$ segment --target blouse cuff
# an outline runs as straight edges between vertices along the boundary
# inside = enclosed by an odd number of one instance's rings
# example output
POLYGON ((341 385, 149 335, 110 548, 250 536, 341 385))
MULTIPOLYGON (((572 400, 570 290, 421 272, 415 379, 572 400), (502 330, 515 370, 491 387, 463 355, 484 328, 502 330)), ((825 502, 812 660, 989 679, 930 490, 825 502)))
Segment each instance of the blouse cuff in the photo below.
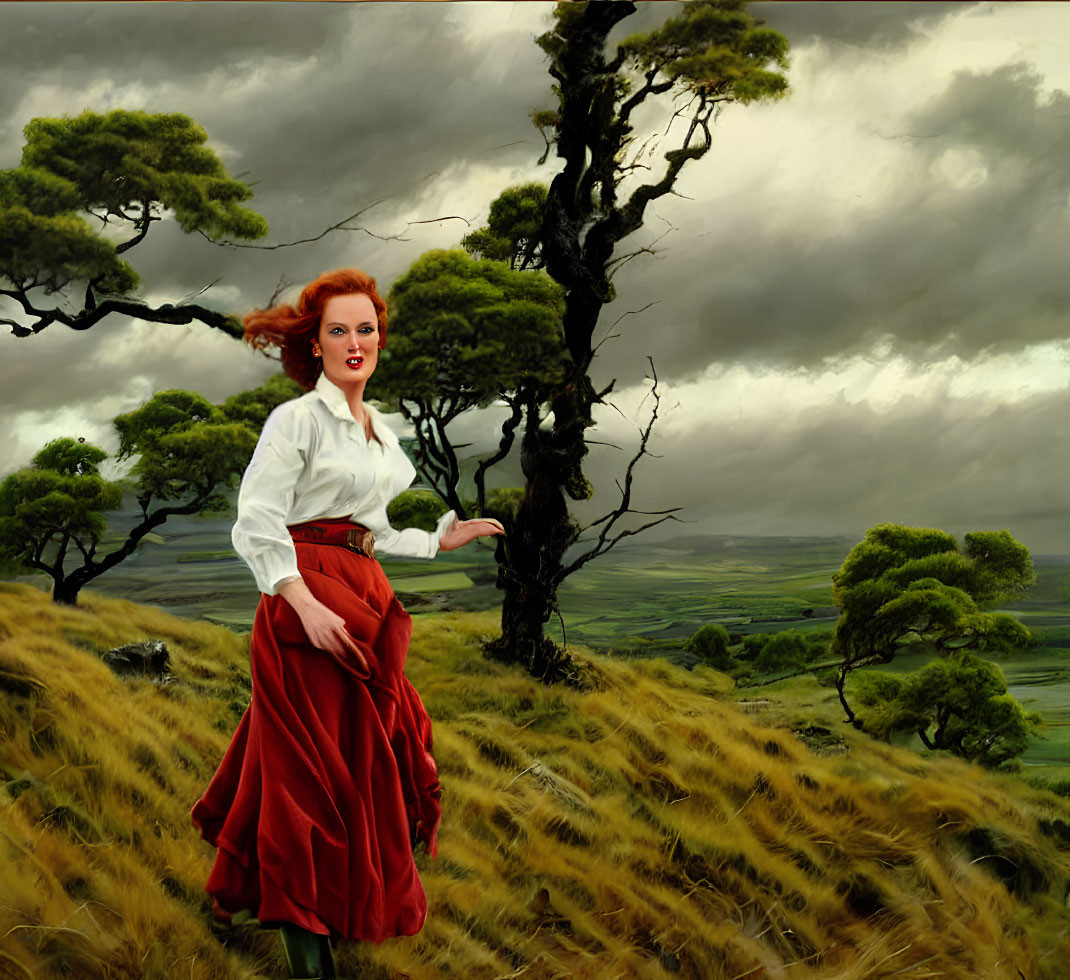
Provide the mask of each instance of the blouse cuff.
POLYGON ((432 543, 432 552, 431 557, 435 557, 440 549, 440 544, 442 536, 449 528, 454 520, 457 516, 455 510, 450 509, 438 521, 435 530, 431 535, 432 543))

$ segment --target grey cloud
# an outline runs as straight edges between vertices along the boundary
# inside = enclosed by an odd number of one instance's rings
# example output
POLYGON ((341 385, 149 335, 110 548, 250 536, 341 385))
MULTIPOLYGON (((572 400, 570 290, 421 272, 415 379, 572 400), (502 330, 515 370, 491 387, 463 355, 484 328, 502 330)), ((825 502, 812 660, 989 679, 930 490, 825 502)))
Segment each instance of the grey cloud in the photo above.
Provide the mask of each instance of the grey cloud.
MULTIPOLYGON (((938 21, 976 5, 968 2, 851 2, 811 0, 779 0, 779 2, 756 2, 749 5, 749 12, 786 36, 794 48, 819 41, 834 42, 869 48, 892 49, 904 47, 919 39, 923 30, 931 29, 938 21)), ((610 47, 632 32, 650 30, 671 16, 680 16, 684 5, 673 0, 664 2, 638 2, 636 13, 617 26, 608 38, 610 47)))
MULTIPOLYGON (((652 310, 622 322, 595 362, 598 382, 636 379, 651 352, 665 381, 689 377, 714 361, 796 365, 865 349, 889 332, 900 349, 916 355, 1023 344, 1064 335, 1070 281, 1065 275, 1066 96, 1044 101, 1028 71, 1006 70, 949 78, 946 91, 909 121, 910 149, 908 164, 919 180, 846 233, 831 233, 814 202, 800 201, 796 212, 777 212, 758 188, 725 200, 713 216, 688 212, 680 233, 665 238, 665 262, 640 257, 622 268, 618 301, 604 311, 599 338, 622 312, 657 300, 652 310), (984 182, 956 190, 925 175, 949 147, 975 153, 988 172, 984 182)), ((11 115, 36 86, 54 86, 55 112, 78 112, 93 86, 144 90, 148 111, 186 111, 234 154, 231 169, 259 182, 251 205, 269 217, 273 241, 304 237, 384 194, 395 195, 364 219, 372 230, 393 234, 430 174, 489 162, 524 171, 543 149, 526 112, 549 103, 549 76, 532 37, 549 6, 520 4, 516 32, 479 33, 485 4, 242 4, 2 4, 0 22, 10 53, 0 72, 0 163, 17 160, 22 120, 11 115)), ((774 426, 746 419, 701 418, 651 447, 665 458, 642 461, 635 505, 647 510, 684 504, 696 530, 730 533, 860 533, 881 519, 944 526, 957 531, 1004 525, 1036 548, 1067 546, 1058 509, 1067 481, 1064 425, 1070 394, 1061 392, 983 415, 938 397, 885 414, 840 402, 803 412, 774 426)), ((132 327, 117 318, 80 335, 55 325, 28 341, 0 335, 0 389, 7 417, 73 404, 90 425, 110 422, 98 393, 133 398, 146 387, 191 387, 216 400, 259 381, 272 368, 236 343, 199 328, 132 327)), ((433 239, 426 225, 409 228, 410 241, 385 243, 358 233, 336 233, 300 250, 228 250, 160 225, 130 256, 152 294, 173 302, 219 278, 205 303, 240 310, 264 303, 281 274, 298 283, 339 264, 363 265, 386 287, 433 239)), ((919 18, 931 27, 963 4, 767 4, 757 10, 799 48, 820 38, 875 50, 910 44, 919 18)), ((594 446, 589 467, 599 492, 591 516, 612 502, 624 454, 594 446)), ((644 4, 619 32, 645 29, 669 12, 663 4, 644 4)), ((0 469, 11 469, 28 450, 10 435, 0 445, 0 469)), ((635 432, 612 432, 595 437, 633 445, 635 432)), ((536 176, 549 181, 557 168, 553 158, 536 176)), ((682 530, 672 523, 654 533, 668 538, 682 530)), ((645 229, 654 238, 664 226, 652 218, 645 229)), ((485 207, 502 188, 487 186, 485 207)))
MULTIPOLYGON (((682 506, 678 516, 694 523, 685 527, 671 521, 643 534, 658 541, 690 533, 773 534, 809 533, 860 537, 868 527, 883 521, 943 528, 959 535, 974 530, 1007 528, 1037 554, 1070 551, 1070 525, 1055 501, 1063 500, 1070 477, 1070 457, 1065 420, 1070 412, 1070 387, 1010 405, 996 406, 950 399, 940 390, 923 400, 901 402, 887 413, 839 399, 772 423, 767 419, 690 417, 656 428, 651 450, 662 458, 643 458, 636 470, 632 506, 643 511, 682 506), (1040 448, 1033 435, 1045 433, 1040 448)), ((597 437, 623 445, 625 453, 594 446, 584 470, 597 488, 594 500, 574 508, 585 523, 620 500, 614 485, 638 438, 606 413, 597 437)), ((629 527, 651 518, 630 517, 629 527)), ((674 400, 668 387, 665 403, 674 400)))
MULTIPOLYGON (((238 154, 229 167, 256 185, 249 205, 268 217, 274 242, 306 238, 381 197, 387 199, 360 222, 378 235, 406 234, 412 242, 389 249, 391 279, 421 251, 422 228, 409 229, 397 218, 418 191, 448 166, 485 162, 503 166, 535 160, 542 143, 526 115, 551 92, 541 55, 531 38, 545 11, 518 7, 517 20, 533 29, 496 33, 488 44, 475 20, 436 4, 353 4, 239 4, 113 5, 74 5, 62 16, 0 9, 0 25, 51 38, 51 61, 31 43, 29 53, 51 68, 25 76, 8 90, 14 93, 53 77, 72 90, 61 111, 80 111, 83 92, 101 78, 118 87, 144 83, 148 102, 129 108, 185 112, 205 126, 211 139, 238 154), (113 46, 116 35, 130 38, 114 59, 96 56, 113 46), (203 45, 191 44, 202 33, 203 45)), ((281 275, 298 282, 339 264, 362 264, 366 255, 384 252, 380 242, 360 233, 334 233, 312 245, 290 250, 226 250, 160 225, 129 257, 153 292, 177 298, 222 276, 224 284, 239 288, 241 310, 263 303, 281 275)), ((502 188, 488 187, 484 208, 502 188)), ((25 120, 9 126, 11 141, 25 120)), ((203 299, 207 306, 217 302, 210 291, 203 299)), ((467 229, 457 221, 457 239, 467 229)))
POLYGON ((246 71, 327 50, 340 38, 335 26, 347 5, 317 4, 315 13, 300 4, 246 2, 242 4, 193 2, 178 4, 29 3, 0 3, 0 32, 5 37, 7 55, 0 70, 0 116, 7 116, 29 84, 51 83, 72 86, 72 96, 83 90, 85 79, 130 77, 156 83, 168 80, 190 83, 230 70, 246 71))
MULTIPOLYGON (((599 373, 629 377, 630 331, 656 330, 655 352, 659 369, 687 377, 715 360, 814 365, 826 358, 861 353, 888 338, 893 350, 920 359, 957 354, 969 358, 983 351, 1019 349, 1027 344, 1064 338, 1070 303, 1070 279, 1063 272, 1067 239, 1066 209, 1070 172, 1063 164, 1070 150, 1070 97, 1061 92, 1042 98, 1039 77, 1021 66, 1007 66, 986 74, 957 74, 939 99, 921 109, 906 129, 933 137, 910 140, 906 171, 914 177, 850 228, 830 231, 805 199, 791 215, 762 200, 761 190, 749 195, 744 207, 728 199, 700 250, 687 233, 665 239, 663 260, 634 259, 618 284, 619 300, 605 311, 606 322, 656 299, 658 306, 621 327, 622 338, 600 351, 599 373), (947 153, 974 152, 984 177, 958 188, 935 174, 934 161, 947 153)), ((644 242, 664 227, 651 219, 644 242)))
POLYGON ((959 2, 871 2, 851 3, 802 1, 798 2, 755 3, 750 6, 751 12, 785 35, 796 46, 819 40, 830 41, 869 48, 895 49, 908 45, 921 36, 921 30, 932 27, 939 20, 958 13, 975 4, 959 2))

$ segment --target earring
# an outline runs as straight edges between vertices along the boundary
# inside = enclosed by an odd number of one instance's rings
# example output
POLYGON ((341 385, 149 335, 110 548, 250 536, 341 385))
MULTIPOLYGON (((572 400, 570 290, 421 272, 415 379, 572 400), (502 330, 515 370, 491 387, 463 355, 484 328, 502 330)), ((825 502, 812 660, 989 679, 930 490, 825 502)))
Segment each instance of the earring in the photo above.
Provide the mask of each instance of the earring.
POLYGON ((313 351, 313 356, 320 357, 322 353, 321 349, 317 342, 313 341, 312 345, 313 351))

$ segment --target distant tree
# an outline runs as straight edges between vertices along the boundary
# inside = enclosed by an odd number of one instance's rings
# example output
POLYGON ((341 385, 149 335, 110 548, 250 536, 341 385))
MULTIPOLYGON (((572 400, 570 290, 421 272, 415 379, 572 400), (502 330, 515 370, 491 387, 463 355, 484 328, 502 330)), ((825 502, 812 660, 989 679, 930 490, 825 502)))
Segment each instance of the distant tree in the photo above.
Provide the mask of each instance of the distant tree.
POLYGON ((648 205, 672 192, 682 167, 704 156, 712 146, 711 121, 726 103, 779 98, 787 89, 786 79, 774 68, 786 66, 787 39, 748 14, 741 0, 697 0, 649 32, 629 36, 610 53, 605 43, 612 28, 636 11, 636 4, 623 0, 609 3, 559 3, 554 9, 553 27, 536 40, 548 57, 557 105, 531 114, 550 150, 554 147, 563 166, 551 182, 535 242, 526 239, 522 255, 534 257, 565 290, 564 341, 568 357, 565 375, 550 394, 546 424, 525 425, 519 458, 526 481, 525 494, 500 565, 499 584, 504 590, 501 636, 485 645, 488 656, 524 665, 532 674, 548 681, 577 678, 577 670, 570 657, 544 634, 544 626, 557 607, 557 588, 566 577, 625 538, 672 517, 668 511, 636 529, 620 529, 617 522, 626 514, 644 513, 631 507, 632 471, 646 450, 649 426, 620 483, 621 503, 583 528, 569 515, 567 499, 588 500, 594 491, 581 466, 588 449, 585 431, 593 425, 592 407, 605 401, 614 384, 596 392, 588 374, 596 346, 593 337, 603 306, 616 296, 612 278, 627 261, 651 248, 641 245, 616 256, 617 246, 642 229, 648 205), (679 121, 679 136, 662 153, 665 167, 618 197, 623 183, 653 169, 651 142, 634 146, 633 119, 660 95, 680 96, 676 104, 665 103, 666 132, 679 121), (566 565, 563 555, 590 529, 596 537, 566 565))
POLYGON ((495 451, 479 461, 472 476, 478 513, 487 513, 486 471, 509 454, 518 425, 537 426, 542 421, 539 411, 552 387, 563 378, 562 297, 560 287, 542 272, 513 270, 502 261, 472 258, 464 250, 433 250, 420 256, 391 289, 389 296, 391 331, 389 345, 382 353, 375 377, 376 396, 397 409, 413 426, 416 439, 415 461, 425 481, 465 520, 470 506, 463 495, 463 473, 457 450, 445 433, 448 425, 466 411, 500 402, 510 409, 495 451))
POLYGON ((808 645, 801 634, 793 629, 772 634, 762 646, 755 660, 755 666, 761 670, 769 672, 800 668, 808 661, 810 652, 808 645))
POLYGON ((440 497, 432 491, 423 489, 411 489, 403 492, 388 505, 388 518, 391 524, 398 527, 413 527, 428 531, 435 530, 438 519, 449 509, 440 497))
POLYGON ((7 476, 0 485, 0 557, 48 574, 54 580, 53 600, 74 606, 81 587, 131 555, 145 535, 170 517, 222 510, 230 504, 224 491, 237 485, 258 438, 246 424, 226 421, 221 411, 195 393, 174 390, 160 392, 140 408, 115 419, 120 439, 119 459, 137 457, 126 482, 132 487, 141 510, 141 519, 120 546, 102 556, 96 553, 106 528, 103 512, 120 507, 122 484, 101 479, 98 468, 108 455, 97 447, 68 438, 53 440, 34 457, 32 465, 7 476))
POLYGON ((906 676, 882 672, 865 672, 855 682, 856 700, 865 710, 859 715, 865 730, 884 738, 896 730, 914 730, 929 749, 946 749, 964 758, 989 767, 1004 765, 1021 754, 1041 723, 1041 716, 1035 712, 1026 712, 1018 701, 1008 693, 1005 676, 997 664, 962 653, 934 661, 906 676))
POLYGON ((843 692, 848 674, 860 667, 889 663, 903 650, 946 656, 956 651, 981 650, 996 651, 1024 647, 1030 635, 1018 620, 1007 614, 982 612, 1022 592, 1037 581, 1028 550, 1006 531, 967 533, 962 552, 955 538, 944 531, 885 523, 871 528, 849 554, 833 578, 835 602, 842 612, 834 631, 830 652, 841 660, 837 682, 838 695, 850 722, 858 724, 843 692))
POLYGON ((739 659, 751 661, 755 661, 760 654, 769 639, 771 634, 748 634, 743 637, 741 650, 738 655, 739 659))
POLYGON ((685 644, 685 650, 700 658, 708 665, 720 670, 727 670, 732 664, 728 648, 730 638, 727 630, 722 624, 707 624, 699 629, 685 644))
POLYGON ((32 119, 25 128, 21 165, 0 172, 0 294, 22 310, 20 319, 0 318, 19 338, 35 334, 56 321, 74 329, 88 329, 112 313, 160 323, 187 323, 196 320, 241 337, 241 324, 234 318, 197 303, 150 305, 134 295, 140 278, 125 257, 169 212, 183 232, 254 240, 268 233, 265 218, 240 204, 253 196, 249 186, 228 176, 216 153, 205 145, 208 134, 188 116, 116 109, 103 114, 86 111, 74 117, 32 119))
POLYGON ((539 235, 548 188, 543 184, 532 182, 508 188, 500 194, 490 206, 487 225, 464 237, 460 243, 466 250, 477 257, 507 262, 513 270, 541 269, 542 265, 539 235))
POLYGON ((222 415, 228 420, 245 423, 259 435, 268 416, 278 405, 306 393, 303 387, 282 372, 269 378, 261 385, 230 397, 221 406, 222 415))

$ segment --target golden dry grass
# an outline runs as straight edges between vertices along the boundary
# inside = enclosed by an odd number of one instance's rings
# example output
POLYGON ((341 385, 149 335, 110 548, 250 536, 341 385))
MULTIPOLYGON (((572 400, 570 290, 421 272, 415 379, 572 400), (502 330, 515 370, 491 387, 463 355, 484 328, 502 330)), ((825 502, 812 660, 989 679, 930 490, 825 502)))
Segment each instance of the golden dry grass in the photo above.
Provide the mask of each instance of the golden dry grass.
MULTIPOLYGON (((418 617, 407 670, 433 717, 445 808, 438 859, 419 858, 431 911, 420 935, 373 945, 345 943, 336 952, 341 975, 380 978, 694 978, 862 980, 886 977, 1053 979, 1065 976, 1070 951, 1065 900, 1070 872, 1070 803, 947 757, 929 760, 846 732, 846 754, 816 756, 789 730, 740 711, 725 676, 700 668, 691 674, 662 662, 591 660, 592 691, 549 689, 478 654, 478 637, 497 628, 492 613, 418 617)), ((213 924, 203 887, 214 853, 189 823, 189 809, 207 784, 249 697, 246 641, 225 630, 86 592, 78 609, 59 608, 28 586, 0 588, 0 977, 231 978, 287 976, 276 933, 247 926, 226 930, 213 924), (168 685, 118 679, 97 659, 98 651, 149 636, 167 641, 178 680, 168 685)))

